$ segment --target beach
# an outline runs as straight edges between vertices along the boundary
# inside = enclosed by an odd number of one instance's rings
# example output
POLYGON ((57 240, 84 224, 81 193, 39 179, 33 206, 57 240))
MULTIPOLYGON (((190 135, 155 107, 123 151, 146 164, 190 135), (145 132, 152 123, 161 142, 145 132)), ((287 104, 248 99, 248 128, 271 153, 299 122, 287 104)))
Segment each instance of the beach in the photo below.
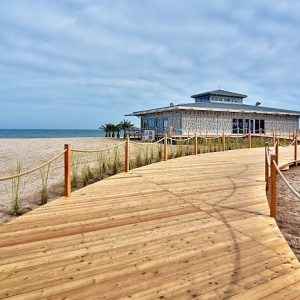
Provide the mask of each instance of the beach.
MULTIPOLYGON (((299 230, 300 222, 300 203, 296 196, 292 194, 292 193, 280 177, 278 175, 278 182, 277 212, 277 216, 276 220, 279 227, 282 233, 296 256, 300 261, 300 234, 299 230)), ((284 174, 289 183, 299 192, 300 180, 300 166, 292 167, 287 171, 284 172, 284 174)))
MULTIPOLYGON (((16 173, 17 160, 21 163, 21 170, 26 171, 36 167, 44 163, 64 150, 64 144, 71 144, 72 148, 83 149, 96 149, 110 147, 117 143, 122 142, 122 139, 114 139, 95 137, 90 138, 47 138, 25 139, 0 139, 0 177, 2 177, 16 173)), ((40 198, 41 180, 41 176, 47 173, 47 168, 43 168, 41 171, 37 171, 29 175, 22 177, 21 182, 22 214, 39 206, 40 198)), ((63 195, 64 162, 62 156, 50 165, 48 180, 49 192, 49 201, 63 195)), ((11 180, 0 182, 0 225, 16 217, 9 213, 10 200, 11 196, 11 180)))

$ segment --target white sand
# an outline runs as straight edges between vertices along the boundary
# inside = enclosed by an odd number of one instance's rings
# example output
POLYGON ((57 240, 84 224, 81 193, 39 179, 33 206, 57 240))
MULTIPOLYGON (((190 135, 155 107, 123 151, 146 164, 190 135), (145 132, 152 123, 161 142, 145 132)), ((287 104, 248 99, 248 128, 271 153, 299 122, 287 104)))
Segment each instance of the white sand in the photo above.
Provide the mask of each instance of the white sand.
MULTIPOLYGON (((42 164, 56 155, 64 149, 64 144, 71 144, 73 148, 88 149, 97 149, 110 146, 123 140, 119 139, 90 138, 45 138, 41 139, 0 139, 0 178, 15 173, 16 165, 17 161, 21 161, 22 171, 26 171, 42 164)), ((22 185, 23 212, 28 211, 38 206, 39 202, 41 183, 41 175, 39 170, 31 175, 25 176, 22 180, 21 187, 22 185)), ((50 196, 50 201, 63 194, 63 176, 64 172, 63 165, 63 156, 51 165, 49 176, 50 196)), ((0 183, 0 224, 8 221, 14 217, 9 214, 9 209, 11 186, 11 180, 0 183)))

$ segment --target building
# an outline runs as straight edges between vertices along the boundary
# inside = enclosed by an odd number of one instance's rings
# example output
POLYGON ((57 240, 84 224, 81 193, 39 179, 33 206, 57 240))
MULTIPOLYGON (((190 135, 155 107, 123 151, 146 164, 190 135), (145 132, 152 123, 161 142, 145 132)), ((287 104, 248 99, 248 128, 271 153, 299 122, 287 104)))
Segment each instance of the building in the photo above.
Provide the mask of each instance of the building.
POLYGON ((288 110, 265 107, 261 106, 259 102, 254 105, 248 105, 244 104, 244 99, 248 96, 223 90, 216 90, 190 96, 195 102, 176 105, 170 103, 170 106, 142 111, 134 112, 128 116, 138 116, 141 120, 141 130, 155 130, 158 135, 165 133, 170 134, 205 134, 214 135, 223 133, 228 134, 245 134, 249 132, 256 134, 272 134, 274 131, 287 134, 294 131, 298 130, 299 122, 300 112, 288 110))

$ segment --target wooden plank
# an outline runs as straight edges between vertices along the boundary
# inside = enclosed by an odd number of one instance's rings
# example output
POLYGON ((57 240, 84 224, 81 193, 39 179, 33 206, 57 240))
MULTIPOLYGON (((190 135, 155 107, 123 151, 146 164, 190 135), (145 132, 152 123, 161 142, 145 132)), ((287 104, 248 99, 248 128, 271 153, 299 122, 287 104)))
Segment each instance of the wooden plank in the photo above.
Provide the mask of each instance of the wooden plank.
MULTIPOLYGON (((268 206, 265 194, 264 169, 264 149, 244 149, 244 150, 205 154, 185 157, 151 165, 117 175, 72 193, 70 199, 61 198, 0 227, 0 298, 23 299, 39 299, 44 297, 50 299, 115 299, 119 298, 146 299, 168 298, 177 299, 212 299, 229 297, 247 299, 272 298, 277 295, 291 299, 300 288, 299 263, 285 241, 274 220, 267 216, 268 206)), ((286 148, 280 150, 280 161, 288 161, 291 154, 286 148)))

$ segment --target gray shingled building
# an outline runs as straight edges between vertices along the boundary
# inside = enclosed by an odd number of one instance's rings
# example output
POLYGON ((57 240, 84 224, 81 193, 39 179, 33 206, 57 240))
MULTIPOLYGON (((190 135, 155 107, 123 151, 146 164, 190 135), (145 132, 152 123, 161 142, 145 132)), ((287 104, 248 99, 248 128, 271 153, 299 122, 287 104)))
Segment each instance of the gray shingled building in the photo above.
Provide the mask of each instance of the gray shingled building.
POLYGON ((222 90, 216 90, 190 96, 196 102, 176 105, 170 104, 171 106, 135 112, 129 115, 140 117, 142 130, 154 130, 159 135, 164 133, 173 134, 194 134, 192 133, 214 135, 223 133, 228 134, 245 134, 249 132, 256 134, 272 134, 274 131, 287 134, 294 131, 298 130, 299 122, 300 112, 266 107, 260 106, 258 102, 257 105, 245 105, 243 102, 246 95, 231 92, 222 90))

